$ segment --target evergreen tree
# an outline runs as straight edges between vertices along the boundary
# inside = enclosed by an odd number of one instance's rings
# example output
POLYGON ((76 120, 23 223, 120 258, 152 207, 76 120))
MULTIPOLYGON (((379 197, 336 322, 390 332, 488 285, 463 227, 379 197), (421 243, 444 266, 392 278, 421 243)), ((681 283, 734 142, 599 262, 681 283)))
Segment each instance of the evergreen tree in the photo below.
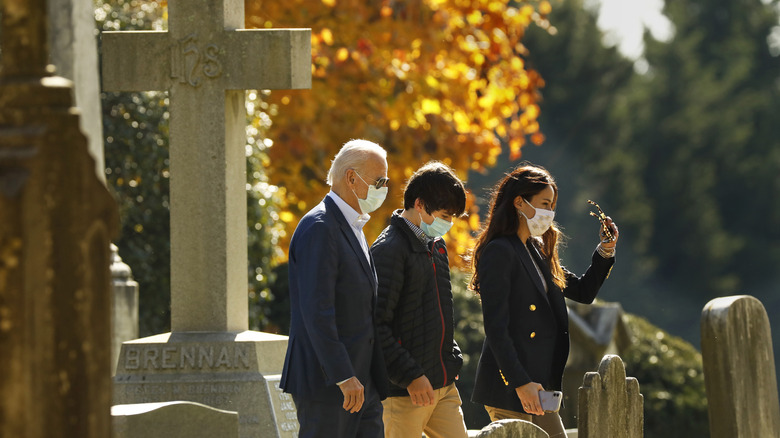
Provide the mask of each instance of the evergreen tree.
MULTIPOLYGON (((667 3, 665 11, 677 30, 671 43, 646 42, 649 74, 637 78, 633 108, 647 107, 617 147, 633 149, 643 160, 642 183, 651 192, 653 249, 657 262, 657 274, 684 291, 692 292, 703 300, 739 292, 759 278, 766 279, 778 257, 780 206, 770 201, 777 188, 777 175, 780 168, 780 130, 776 122, 780 60, 771 54, 767 39, 773 27, 778 25, 778 16, 773 7, 758 0, 721 1, 717 0, 685 0, 667 3)), ((627 111, 623 118, 625 127, 631 120, 627 111)))
POLYGON ((780 125, 775 122, 780 98, 780 48, 771 46, 769 37, 778 27, 777 2, 755 0, 685 0, 667 3, 665 11, 675 28, 674 38, 664 43, 645 36, 647 73, 632 74, 629 63, 613 50, 602 48, 594 17, 573 0, 554 5, 550 20, 559 32, 554 36, 531 30, 525 41, 531 49, 529 64, 545 78, 540 124, 548 139, 543 148, 525 149, 523 157, 547 166, 557 178, 563 194, 557 217, 572 238, 564 254, 564 263, 578 271, 592 249, 591 224, 583 220, 589 198, 598 202, 621 226, 620 260, 602 294, 605 299, 621 301, 627 310, 640 313, 668 330, 698 344, 698 315, 706 302, 717 296, 748 293, 761 299, 770 311, 780 307, 780 301, 770 290, 778 279, 772 268, 780 261, 780 206, 772 200, 777 189, 780 166, 780 125))

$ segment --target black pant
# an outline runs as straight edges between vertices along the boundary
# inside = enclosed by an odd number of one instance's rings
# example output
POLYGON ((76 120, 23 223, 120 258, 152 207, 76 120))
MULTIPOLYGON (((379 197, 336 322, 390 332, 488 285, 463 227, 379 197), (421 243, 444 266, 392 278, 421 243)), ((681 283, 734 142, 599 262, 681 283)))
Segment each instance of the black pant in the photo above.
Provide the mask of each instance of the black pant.
POLYGON ((293 399, 296 406, 298 420, 300 425, 299 438, 384 438, 384 427, 382 419, 383 411, 382 403, 372 381, 364 387, 365 400, 361 410, 356 413, 350 413, 343 409, 343 399, 337 401, 327 402, 302 399, 293 394, 293 399))

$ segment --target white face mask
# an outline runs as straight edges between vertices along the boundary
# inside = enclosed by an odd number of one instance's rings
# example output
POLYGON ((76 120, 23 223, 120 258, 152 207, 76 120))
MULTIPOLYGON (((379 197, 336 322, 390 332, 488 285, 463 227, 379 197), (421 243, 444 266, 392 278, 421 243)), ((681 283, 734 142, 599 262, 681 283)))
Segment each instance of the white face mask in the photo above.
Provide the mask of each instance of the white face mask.
POLYGON ((527 225, 532 236, 537 237, 541 236, 549 229, 553 222, 555 214, 555 211, 534 208, 526 199, 525 201, 531 208, 535 210, 535 215, 529 219, 519 208, 518 210, 521 215, 526 218, 527 225))
POLYGON ((388 190, 387 185, 378 189, 373 185, 368 184, 356 171, 355 173, 368 187, 367 197, 364 199, 359 198, 353 189, 353 193, 357 197, 359 206, 362 214, 367 214, 372 212, 379 208, 385 200, 388 190))

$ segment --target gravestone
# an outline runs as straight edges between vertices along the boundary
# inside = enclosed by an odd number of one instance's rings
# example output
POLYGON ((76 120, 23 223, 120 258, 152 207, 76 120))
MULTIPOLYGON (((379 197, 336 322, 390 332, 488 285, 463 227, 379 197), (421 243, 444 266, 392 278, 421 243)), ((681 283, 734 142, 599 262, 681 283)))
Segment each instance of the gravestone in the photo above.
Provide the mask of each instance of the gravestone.
POLYGON ((579 390, 579 406, 578 437, 583 438, 601 438, 606 437, 639 438, 643 437, 643 397, 639 390, 639 382, 634 378, 627 378, 622 360, 617 355, 605 355, 599 366, 598 372, 590 372, 585 374, 582 386, 579 390))
POLYGON ((244 8, 242 0, 191 0, 168 2, 169 31, 106 32, 102 33, 102 66, 104 91, 168 90, 170 104, 171 286, 171 332, 122 344, 115 380, 115 402, 120 404, 178 400, 188 400, 239 413, 240 437, 296 437, 298 425, 286 394, 280 393, 272 377, 282 372, 287 337, 248 331, 247 236, 245 174, 245 89, 309 88, 311 83, 310 29, 243 30, 244 8))
POLYGON ((780 435, 780 404, 778 400, 777 383, 769 320, 766 312, 760 301, 753 297, 744 295, 718 298, 711 301, 703 308, 701 324, 701 344, 705 382, 708 404, 711 438, 722 438, 774 437, 780 435))
POLYGON ((95 31, 94 2, 78 0, 47 0, 49 15, 49 38, 51 63, 56 66, 58 75, 73 81, 74 102, 80 113, 79 123, 88 140, 88 149, 95 160, 95 170, 99 179, 105 183, 105 166, 102 129, 102 115, 100 98, 97 42, 95 31))
MULTIPOLYGON (((77 0, 47 0, 48 11, 51 18, 48 23, 49 31, 50 59, 58 74, 72 81, 73 99, 80 114, 79 123, 81 130, 87 137, 89 152, 95 160, 95 171, 98 179, 105 183, 105 161, 104 156, 97 43, 93 2, 77 0)), ((120 260, 116 246, 111 244, 111 264, 113 303, 111 361, 113 374, 115 370, 121 342, 138 337, 138 284, 133 280, 130 268, 120 260)))
POLYGON ((237 412, 220 410, 198 403, 177 401, 172 402, 120 405, 116 405, 111 408, 113 431, 113 438, 237 438, 239 434, 239 424, 237 412))
POLYGON ((506 419, 492 422, 486 426, 473 437, 478 438, 549 438, 549 435, 540 427, 530 422, 517 419, 506 419))
POLYGON ((563 378, 562 387, 564 399, 560 414, 565 425, 571 427, 576 427, 578 415, 578 389, 582 383, 582 376, 597 369, 602 358, 608 354, 621 355, 631 344, 629 331, 624 319, 624 313, 621 304, 600 301, 589 305, 575 302, 567 299, 567 306, 569 310, 569 330, 571 341, 571 347, 563 378))
POLYGON ((112 376, 115 372, 121 346, 124 341, 138 338, 139 332, 139 289, 138 284, 132 277, 132 272, 129 266, 123 262, 118 253, 117 245, 111 244, 111 253, 112 261, 111 265, 112 291, 113 298, 111 359, 112 367, 112 376))
POLYGON ((79 114, 73 106, 71 81, 53 75, 54 70, 48 63, 46 0, 0 0, 2 63, 0 67, 0 353, 0 436, 33 438, 56 437, 106 438, 110 433, 110 263, 109 242, 119 229, 117 209, 105 186, 95 175, 95 162, 88 152, 87 140, 79 129, 79 114))

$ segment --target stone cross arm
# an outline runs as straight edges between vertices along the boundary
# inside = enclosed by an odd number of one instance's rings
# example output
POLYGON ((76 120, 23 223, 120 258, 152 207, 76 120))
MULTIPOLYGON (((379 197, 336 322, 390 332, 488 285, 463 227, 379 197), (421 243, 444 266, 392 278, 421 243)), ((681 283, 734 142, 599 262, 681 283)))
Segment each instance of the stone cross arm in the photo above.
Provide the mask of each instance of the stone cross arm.
POLYGON ((140 91, 165 90, 169 92, 169 105, 171 224, 171 327, 173 331, 244 331, 248 324, 247 299, 247 252, 245 150, 246 132, 245 89, 303 89, 311 87, 311 38, 309 29, 272 29, 250 30, 236 29, 238 24, 243 24, 243 4, 236 0, 184 0, 169 3, 169 32, 104 32, 102 36, 102 78, 104 91, 140 91))
POLYGON ((207 81, 213 86, 228 90, 265 89, 306 89, 311 87, 311 46, 309 29, 262 29, 257 30, 239 29, 219 32, 205 38, 196 32, 175 40, 167 31, 136 31, 102 32, 103 91, 118 91, 167 90, 178 84, 198 88, 207 81))

